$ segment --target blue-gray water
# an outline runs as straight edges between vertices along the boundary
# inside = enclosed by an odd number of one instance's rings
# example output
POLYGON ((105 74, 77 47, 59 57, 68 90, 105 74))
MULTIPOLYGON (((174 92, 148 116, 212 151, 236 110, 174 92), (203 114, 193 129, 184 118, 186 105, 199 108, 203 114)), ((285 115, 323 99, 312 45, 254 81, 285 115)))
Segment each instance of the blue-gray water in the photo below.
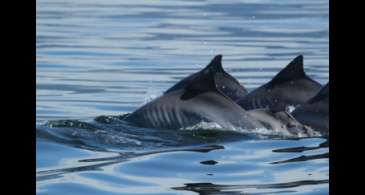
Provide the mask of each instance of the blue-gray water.
POLYGON ((321 138, 287 140, 254 138, 231 132, 206 131, 198 132, 191 131, 175 132, 120 126, 117 118, 99 118, 98 123, 93 121, 95 117, 109 115, 118 116, 132 111, 145 102, 159 94, 185 76, 203 68, 215 54, 223 54, 223 67, 250 90, 270 80, 276 73, 298 54, 304 54, 305 71, 313 78, 323 84, 328 81, 328 0, 290 0, 162 1, 137 0, 131 1, 103 0, 37 0, 37 22, 36 49, 37 67, 36 76, 37 88, 36 92, 37 154, 37 194, 217 194, 328 194, 329 165, 328 160, 328 144, 321 138), (46 121, 56 121, 44 128, 46 121))

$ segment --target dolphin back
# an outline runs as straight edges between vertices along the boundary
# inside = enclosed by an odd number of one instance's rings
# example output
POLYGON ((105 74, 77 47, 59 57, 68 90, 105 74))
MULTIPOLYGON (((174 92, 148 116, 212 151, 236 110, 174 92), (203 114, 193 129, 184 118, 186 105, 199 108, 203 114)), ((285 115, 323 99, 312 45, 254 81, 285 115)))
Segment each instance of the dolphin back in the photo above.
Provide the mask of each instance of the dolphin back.
POLYGON ((321 133, 328 134, 329 132, 329 81, 320 91, 317 95, 310 99, 307 103, 302 105, 294 110, 292 114, 296 119, 302 123, 312 127, 317 130, 323 132, 321 133))
POLYGON ((253 128, 257 127, 258 123, 247 115, 245 110, 235 103, 231 97, 236 93, 223 93, 231 90, 222 91, 219 85, 223 88, 227 85, 227 88, 231 83, 235 83, 223 70, 221 64, 221 56, 217 55, 208 65, 208 66, 198 73, 184 79, 176 85, 171 88, 162 96, 143 106, 128 116, 126 120, 138 126, 147 127, 169 129, 177 129, 184 128, 195 125, 201 122, 212 122, 216 123, 223 128, 232 128, 236 127, 249 128, 253 128))
POLYGON ((254 90, 247 95, 237 101, 238 104, 245 109, 248 110, 260 108, 268 108, 274 112, 285 111, 287 107, 291 105, 295 106, 306 103, 309 99, 316 95, 321 89, 321 85, 317 82, 313 80, 305 74, 303 66, 303 57, 300 55, 294 59, 269 82, 265 84, 254 90))

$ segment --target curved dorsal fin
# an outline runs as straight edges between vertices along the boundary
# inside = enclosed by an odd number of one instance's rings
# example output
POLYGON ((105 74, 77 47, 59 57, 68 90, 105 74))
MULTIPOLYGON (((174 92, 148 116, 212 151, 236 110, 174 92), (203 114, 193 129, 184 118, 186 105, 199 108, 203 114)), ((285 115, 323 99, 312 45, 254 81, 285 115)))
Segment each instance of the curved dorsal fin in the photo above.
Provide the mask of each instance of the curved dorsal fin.
POLYGON ((295 58, 283 69, 269 82, 273 85, 274 85, 278 83, 285 82, 293 80, 300 78, 306 77, 303 66, 303 57, 304 56, 300 55, 295 58))
POLYGON ((178 90, 186 87, 186 86, 191 84, 195 80, 199 78, 202 73, 209 71, 219 72, 223 72, 224 71, 221 63, 222 57, 222 55, 216 55, 207 66, 200 71, 191 75, 188 76, 183 79, 167 90, 163 93, 169 93, 169 92, 178 90))
POLYGON ((315 96, 308 101, 309 105, 310 104, 321 101, 322 100, 329 97, 329 82, 326 82, 328 83, 324 86, 322 88, 315 96))
POLYGON ((216 87, 215 78, 216 73, 222 72, 224 71, 222 67, 221 61, 222 59, 222 55, 216 55, 211 61, 201 72, 201 74, 197 75, 192 82, 185 86, 184 94, 181 97, 182 100, 186 100, 195 97, 195 96, 205 92, 212 91, 219 92, 216 87))
POLYGON ((221 61, 222 61, 222 55, 220 54, 218 55, 216 55, 211 61, 202 71, 209 70, 211 72, 224 72, 221 61))

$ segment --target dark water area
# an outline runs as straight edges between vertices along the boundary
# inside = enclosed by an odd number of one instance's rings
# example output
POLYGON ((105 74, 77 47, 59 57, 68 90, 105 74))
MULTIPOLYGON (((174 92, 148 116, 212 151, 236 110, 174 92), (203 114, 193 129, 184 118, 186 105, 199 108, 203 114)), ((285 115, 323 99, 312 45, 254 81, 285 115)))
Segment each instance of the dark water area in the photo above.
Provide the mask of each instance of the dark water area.
POLYGON ((154 98, 184 77, 201 69, 217 54, 223 54, 223 67, 247 88, 252 90, 268 81, 297 55, 302 54, 304 58, 304 68, 308 75, 323 85, 328 81, 328 1, 317 0, 283 1, 265 0, 192 1, 137 1, 37 0, 36 73, 36 123, 37 127, 36 156, 37 194, 296 194, 328 194, 329 173, 328 144, 326 138, 286 138, 264 135, 249 135, 238 132, 213 129, 198 130, 194 129, 175 131, 139 128, 123 123, 122 116, 154 98))

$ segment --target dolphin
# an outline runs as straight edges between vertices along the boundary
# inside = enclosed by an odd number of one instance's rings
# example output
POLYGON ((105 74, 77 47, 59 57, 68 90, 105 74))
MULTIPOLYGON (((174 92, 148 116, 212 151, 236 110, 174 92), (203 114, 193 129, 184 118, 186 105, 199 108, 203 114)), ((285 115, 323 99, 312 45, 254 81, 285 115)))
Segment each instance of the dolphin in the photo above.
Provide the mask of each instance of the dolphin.
POLYGON ((223 129, 233 129, 240 128, 250 130, 261 128, 280 130, 285 130, 294 135, 302 133, 310 134, 311 129, 295 121, 294 117, 288 117, 283 114, 275 114, 270 111, 264 110, 255 110, 248 112, 240 106, 221 90, 219 86, 220 79, 227 79, 221 76, 224 72, 221 62, 222 56, 218 54, 203 70, 188 77, 182 80, 185 82, 180 82, 161 96, 139 108, 137 110, 126 116, 125 120, 132 124, 140 127, 162 129, 179 129, 191 127, 202 122, 208 123, 213 122, 223 129))
POLYGON ((202 70, 188 76, 183 79, 167 90, 166 89, 165 94, 174 91, 184 88, 188 85, 189 85, 198 78, 205 74, 205 72, 209 71, 209 69, 216 68, 215 75, 214 74, 215 79, 216 89, 221 93, 227 96, 233 100, 236 101, 239 99, 243 98, 244 96, 248 94, 248 93, 247 89, 243 86, 232 76, 225 71, 222 66, 217 66, 218 63, 219 65, 222 58, 222 55, 218 55, 213 58, 213 59, 211 63, 203 69, 202 70))
POLYGON ((268 108, 275 112, 282 111, 286 110, 287 106, 291 105, 296 106, 304 103, 314 96, 319 92, 321 88, 321 84, 313 80, 304 72, 303 63, 303 56, 299 55, 294 59, 269 82, 254 90, 248 94, 237 101, 238 104, 245 109, 248 110, 259 108, 268 108))
POLYGON ((138 109, 126 117, 126 121, 133 123, 135 125, 142 127, 162 129, 178 129, 190 127, 202 122, 213 122, 226 129, 230 129, 233 127, 239 127, 251 129, 261 125, 253 119, 237 104, 225 93, 222 86, 217 84, 234 81, 233 83, 238 84, 235 81, 230 79, 234 77, 226 77, 227 73, 223 70, 221 62, 222 55, 216 55, 204 69, 185 78, 169 89, 161 96, 138 109))
POLYGON ((307 125, 318 131, 322 132, 323 134, 327 134, 329 130, 329 81, 320 91, 317 95, 312 98, 306 103, 302 105, 295 109, 292 113, 293 117, 299 121, 303 124, 307 125))

